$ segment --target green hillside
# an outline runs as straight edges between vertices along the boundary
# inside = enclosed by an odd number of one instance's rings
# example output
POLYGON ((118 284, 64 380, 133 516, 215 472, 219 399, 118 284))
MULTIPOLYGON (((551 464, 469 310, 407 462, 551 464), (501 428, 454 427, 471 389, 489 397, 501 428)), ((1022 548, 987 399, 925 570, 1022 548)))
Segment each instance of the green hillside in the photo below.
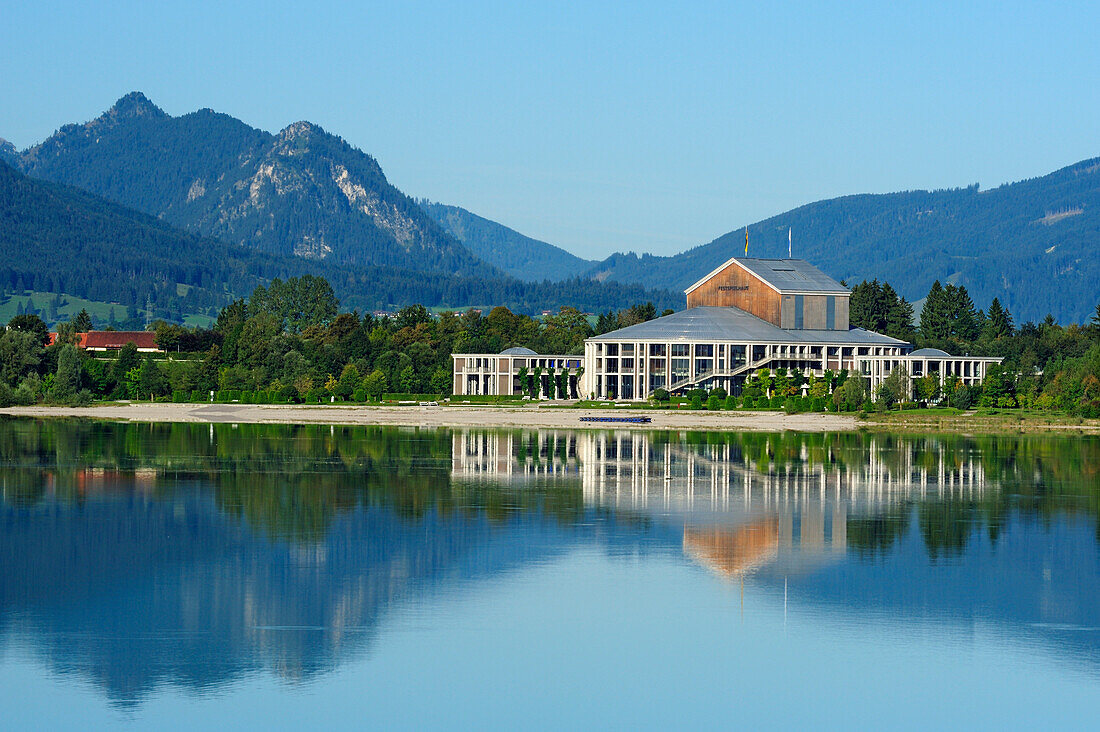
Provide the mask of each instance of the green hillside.
MULTIPOLYGON (((997 296, 1018 321, 1039 321, 1049 313, 1062 322, 1084 322, 1100 300, 1100 158, 1084 161, 1051 174, 984 191, 974 187, 938 191, 914 191, 881 195, 855 195, 809 204, 749 226, 750 256, 783 257, 787 254, 788 226, 793 231, 794 255, 809 260, 833 276, 851 283, 877 278, 889 282, 910 301, 924 297, 935 279, 964 285, 981 308, 997 296)), ((738 229, 707 244, 668 258, 617 253, 589 271, 589 275, 681 291, 727 259, 744 253, 744 229, 738 229)))
POLYGON ((525 236, 510 228, 472 213, 460 207, 420 200, 421 207, 448 232, 464 244, 477 257, 520 279, 528 281, 559 281, 580 275, 591 268, 596 262, 582 259, 556 246, 525 236))

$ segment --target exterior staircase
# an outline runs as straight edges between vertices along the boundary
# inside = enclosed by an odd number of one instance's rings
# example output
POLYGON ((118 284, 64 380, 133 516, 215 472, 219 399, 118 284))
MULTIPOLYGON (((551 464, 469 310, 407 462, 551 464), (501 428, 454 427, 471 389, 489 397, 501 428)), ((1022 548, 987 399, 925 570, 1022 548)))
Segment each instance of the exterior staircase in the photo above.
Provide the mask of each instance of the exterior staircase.
MULTIPOLYGON (((731 377, 755 370, 772 360, 769 355, 761 359, 743 364, 731 369, 714 369, 699 373, 676 381, 665 387, 669 392, 675 391, 704 381, 714 377, 731 377)), ((649 396, 653 395, 651 390, 649 396)))

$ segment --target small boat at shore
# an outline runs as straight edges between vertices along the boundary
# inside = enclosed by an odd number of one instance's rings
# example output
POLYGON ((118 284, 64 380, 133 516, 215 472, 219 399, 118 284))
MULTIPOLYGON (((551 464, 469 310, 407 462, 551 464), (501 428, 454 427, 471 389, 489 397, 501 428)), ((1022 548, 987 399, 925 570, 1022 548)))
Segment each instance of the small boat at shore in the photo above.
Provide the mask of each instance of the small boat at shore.
POLYGON ((610 416, 586 416, 579 419, 583 422, 610 423, 626 423, 643 424, 652 422, 651 417, 645 416, 622 416, 618 417, 610 416))

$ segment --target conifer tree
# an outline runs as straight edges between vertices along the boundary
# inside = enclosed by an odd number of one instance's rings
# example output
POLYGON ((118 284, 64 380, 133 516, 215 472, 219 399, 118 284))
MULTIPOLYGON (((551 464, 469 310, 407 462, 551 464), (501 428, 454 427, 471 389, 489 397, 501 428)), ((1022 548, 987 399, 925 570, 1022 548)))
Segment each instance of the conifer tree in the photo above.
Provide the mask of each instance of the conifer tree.
POLYGON ((985 331, 991 338, 995 339, 1013 336, 1015 329, 1010 313, 1001 304, 995 296, 990 306, 985 331))

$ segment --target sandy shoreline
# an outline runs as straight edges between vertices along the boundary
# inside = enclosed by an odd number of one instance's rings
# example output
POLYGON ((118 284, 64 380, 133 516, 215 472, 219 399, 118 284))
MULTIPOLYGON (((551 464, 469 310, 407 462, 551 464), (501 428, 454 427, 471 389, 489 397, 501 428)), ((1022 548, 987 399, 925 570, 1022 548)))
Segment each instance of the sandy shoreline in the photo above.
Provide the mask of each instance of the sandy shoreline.
MULTIPOLYGON (((0 415, 43 418, 75 417, 116 421, 147 422, 226 423, 390 425, 434 427, 477 427, 592 428, 601 426, 580 422, 581 416, 609 416, 611 410, 553 409, 534 406, 514 407, 416 407, 144 403, 130 403, 81 407, 30 406, 0 409, 0 415)), ((650 416, 651 424, 618 425, 635 429, 678 429, 724 431, 795 431, 816 432, 856 430, 860 424, 854 416, 829 414, 786 414, 779 412, 746 412, 666 411, 616 409, 613 416, 650 416)))

